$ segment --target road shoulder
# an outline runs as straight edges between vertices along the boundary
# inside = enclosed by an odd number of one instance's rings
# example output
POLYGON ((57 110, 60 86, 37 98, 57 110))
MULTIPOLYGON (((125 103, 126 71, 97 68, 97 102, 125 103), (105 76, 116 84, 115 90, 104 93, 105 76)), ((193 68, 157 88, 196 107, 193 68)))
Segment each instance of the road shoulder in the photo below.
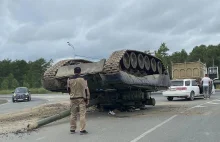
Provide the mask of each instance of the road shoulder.
POLYGON ((4 99, 0 99, 0 105, 7 103, 8 101, 4 99))

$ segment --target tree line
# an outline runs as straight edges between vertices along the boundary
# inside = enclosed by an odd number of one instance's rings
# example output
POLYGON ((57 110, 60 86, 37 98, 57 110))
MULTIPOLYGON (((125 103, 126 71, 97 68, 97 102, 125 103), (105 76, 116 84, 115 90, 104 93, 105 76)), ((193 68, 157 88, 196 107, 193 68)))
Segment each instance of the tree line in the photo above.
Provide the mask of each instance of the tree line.
MULTIPOLYGON (((202 63, 206 64, 207 68, 213 66, 220 66, 220 44, 216 45, 203 45, 195 46, 192 51, 188 54, 185 50, 186 49, 182 49, 173 53, 170 56, 168 53, 169 49, 164 42, 163 42, 157 51, 155 51, 155 56, 161 59, 166 67, 168 67, 170 76, 172 75, 172 70, 171 65, 172 67, 172 62, 175 63, 191 62, 195 62, 200 60, 202 63)), ((150 51, 145 51, 146 53, 150 51)), ((220 74, 220 71, 219 72, 220 74)))
MULTIPOLYGON (((16 60, 13 61, 9 59, 7 59, 0 61, 0 89, 3 90, 8 90, 13 89, 19 86, 25 86, 31 88, 38 88, 42 87, 42 83, 41 80, 43 75, 47 68, 51 66, 53 62, 52 58, 51 60, 47 62, 44 58, 41 58, 34 61, 16 60)), ((175 62, 174 63, 178 62, 182 63, 186 61, 187 62, 192 62, 200 60, 202 62, 207 64, 207 67, 212 66, 214 60, 215 67, 216 66, 220 66, 220 53, 220 44, 216 45, 202 45, 194 47, 192 51, 188 54, 184 49, 175 52, 170 55, 168 53, 169 49, 165 43, 162 43, 159 48, 155 52, 155 56, 156 56, 162 60, 165 66, 168 66, 170 75, 172 75, 171 68, 171 62, 175 62)), ((149 50, 144 52, 149 53, 149 50)))
POLYGON ((30 88, 38 88, 42 87, 42 83, 41 80, 43 75, 47 68, 51 66, 53 62, 52 60, 51 60, 47 62, 45 59, 41 58, 34 61, 28 61, 28 62, 24 60, 15 60, 13 61, 9 59, 5 59, 1 61, 0 62, 0 89, 2 90, 6 90, 15 89, 16 87, 23 86, 30 88))

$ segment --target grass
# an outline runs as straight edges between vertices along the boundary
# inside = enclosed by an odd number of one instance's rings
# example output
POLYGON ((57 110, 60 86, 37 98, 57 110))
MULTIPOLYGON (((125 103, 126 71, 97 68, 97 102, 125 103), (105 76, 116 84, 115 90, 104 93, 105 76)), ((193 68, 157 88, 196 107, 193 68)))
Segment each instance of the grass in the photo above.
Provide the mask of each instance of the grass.
POLYGON ((216 87, 216 89, 220 89, 220 84, 217 84, 216 87))
MULTIPOLYGON (((52 92, 47 90, 43 88, 29 88, 29 89, 31 92, 31 94, 58 94, 59 93, 60 95, 61 92, 52 92)), ((15 90, 0 90, 0 94, 13 94, 11 93, 15 90)))

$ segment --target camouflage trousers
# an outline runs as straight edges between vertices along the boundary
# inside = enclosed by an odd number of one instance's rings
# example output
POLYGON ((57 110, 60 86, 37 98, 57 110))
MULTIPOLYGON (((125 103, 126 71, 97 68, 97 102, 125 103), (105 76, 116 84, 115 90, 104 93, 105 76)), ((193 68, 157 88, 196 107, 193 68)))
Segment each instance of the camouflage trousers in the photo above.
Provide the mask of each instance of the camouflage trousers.
POLYGON ((80 123, 80 131, 85 130, 86 122, 86 101, 85 103, 84 99, 77 99, 73 100, 70 100, 70 113, 71 111, 70 120, 70 130, 76 130, 77 126, 77 115, 79 111, 80 123))

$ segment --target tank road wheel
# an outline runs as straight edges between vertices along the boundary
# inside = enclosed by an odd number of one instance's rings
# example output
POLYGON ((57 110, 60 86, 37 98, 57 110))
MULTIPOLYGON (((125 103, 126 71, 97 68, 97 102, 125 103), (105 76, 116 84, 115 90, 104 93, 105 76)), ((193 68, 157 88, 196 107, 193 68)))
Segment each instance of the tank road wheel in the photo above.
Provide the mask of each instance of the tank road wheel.
POLYGON ((126 52, 123 57, 123 66, 127 69, 131 68, 130 67, 130 58, 128 53, 126 52))
POLYGON ((133 52, 131 52, 130 56, 131 66, 135 69, 137 66, 137 57, 135 53, 133 52))
POLYGON ((159 60, 157 63, 157 66, 159 74, 162 74, 162 64, 159 60))
POLYGON ((144 56, 144 65, 146 70, 150 70, 150 60, 148 56, 144 56))
POLYGON ((153 72, 156 72, 156 65, 157 67, 155 59, 153 57, 151 60, 151 65, 153 72))
POLYGON ((138 54, 138 64, 140 69, 144 69, 144 58, 142 54, 138 54))

